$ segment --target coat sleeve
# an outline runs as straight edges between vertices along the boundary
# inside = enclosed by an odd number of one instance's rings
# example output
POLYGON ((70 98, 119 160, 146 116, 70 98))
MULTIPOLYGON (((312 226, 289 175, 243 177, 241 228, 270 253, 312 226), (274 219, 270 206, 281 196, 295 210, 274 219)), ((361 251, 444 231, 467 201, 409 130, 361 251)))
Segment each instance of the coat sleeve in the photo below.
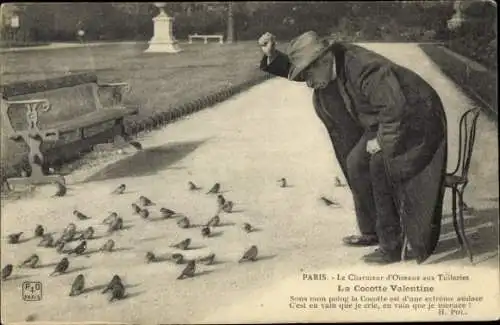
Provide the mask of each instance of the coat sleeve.
POLYGON ((389 156, 395 155, 398 150, 404 132, 403 123, 403 118, 406 99, 403 93, 398 80, 389 66, 382 64, 372 64, 365 70, 361 79, 361 90, 363 94, 368 100, 371 106, 379 112, 377 117, 378 123, 377 138, 383 152, 389 156))
MULTIPOLYGON (((269 64, 268 61, 268 57, 264 55, 261 60, 260 65, 261 70, 280 77, 287 78, 291 67, 290 61, 287 55, 280 51, 277 51, 277 55, 272 60, 269 64)), ((299 79, 295 81, 303 82, 304 80, 299 78, 299 79)))

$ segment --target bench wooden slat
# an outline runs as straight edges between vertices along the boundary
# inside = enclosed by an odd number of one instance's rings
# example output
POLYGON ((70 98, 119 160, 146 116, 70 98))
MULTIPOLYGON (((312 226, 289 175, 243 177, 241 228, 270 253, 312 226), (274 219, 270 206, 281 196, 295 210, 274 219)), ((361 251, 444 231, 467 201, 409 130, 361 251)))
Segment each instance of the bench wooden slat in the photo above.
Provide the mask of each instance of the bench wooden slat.
POLYGON ((102 110, 94 112, 79 116, 78 119, 71 120, 66 122, 60 122, 48 125, 50 128, 60 130, 58 131, 62 133, 72 131, 83 128, 92 126, 120 118, 129 115, 133 115, 138 113, 138 108, 134 107, 122 107, 118 108, 106 108, 102 110))

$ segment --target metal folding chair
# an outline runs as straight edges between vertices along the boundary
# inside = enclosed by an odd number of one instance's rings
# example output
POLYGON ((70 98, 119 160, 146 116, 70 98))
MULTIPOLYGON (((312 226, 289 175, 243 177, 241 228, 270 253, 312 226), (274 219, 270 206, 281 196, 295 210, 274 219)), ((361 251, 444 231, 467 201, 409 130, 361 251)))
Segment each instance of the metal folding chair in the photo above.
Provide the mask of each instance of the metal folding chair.
MULTIPOLYGON (((465 250, 471 263, 473 262, 473 256, 470 244, 465 233, 464 220, 464 210, 466 206, 463 197, 465 189, 469 181, 468 173, 475 141, 477 123, 480 112, 480 108, 474 108, 467 111, 461 116, 459 124, 459 141, 458 156, 456 166, 453 171, 446 173, 445 177, 444 186, 452 190, 452 208, 453 224, 457 237, 459 243, 462 249, 465 250)), ((402 253, 402 260, 405 260, 407 256, 408 242, 407 236, 404 234, 404 239, 402 253)))

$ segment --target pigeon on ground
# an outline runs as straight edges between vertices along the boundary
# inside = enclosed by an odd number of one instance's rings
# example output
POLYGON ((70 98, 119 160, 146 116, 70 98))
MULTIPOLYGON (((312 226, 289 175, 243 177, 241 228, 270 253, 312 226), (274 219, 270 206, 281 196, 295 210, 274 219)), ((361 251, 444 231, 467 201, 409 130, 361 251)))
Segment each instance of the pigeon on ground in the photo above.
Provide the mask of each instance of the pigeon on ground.
POLYGON ((226 201, 223 195, 222 194, 218 194, 217 197, 217 202, 219 207, 222 208, 223 206, 226 202, 226 201))
POLYGON ((335 177, 335 187, 344 187, 345 185, 345 183, 344 185, 339 177, 335 177))
POLYGON ((176 244, 170 246, 176 248, 183 250, 186 250, 190 244, 191 243, 191 239, 189 238, 187 238, 182 241, 176 244))
POLYGON ((64 241, 60 241, 56 246, 56 251, 59 253, 63 253, 64 251, 65 243, 64 241))
POLYGON ((217 215, 216 215, 210 219, 206 225, 206 227, 216 227, 220 225, 220 217, 217 215))
POLYGON ((121 278, 117 275, 115 274, 112 279, 107 285, 101 293, 103 294, 107 292, 112 289, 113 286, 118 283, 122 283, 122 282, 121 278))
POLYGON ((254 261, 257 259, 258 251, 257 246, 253 245, 244 253, 242 257, 239 261, 239 263, 246 261, 254 261))
POLYGON ((18 232, 20 233, 16 233, 10 234, 8 236, 8 242, 11 244, 15 244, 19 243, 19 242, 21 235, 25 232, 18 232))
POLYGON ((222 206, 222 210, 227 213, 231 213, 234 205, 232 201, 228 201, 222 206))
POLYGON ((215 183, 213 186, 206 194, 212 194, 219 193, 220 189, 220 183, 215 183))
POLYGON ((111 212, 108 217, 105 218, 102 223, 105 224, 109 224, 113 222, 118 216, 119 215, 115 212, 111 212))
POLYGON ((50 275, 51 276, 52 276, 57 273, 60 274, 65 273, 67 270, 69 266, 69 261, 67 257, 65 257, 61 259, 61 260, 56 266, 54 270, 50 275))
POLYGON ((139 201, 140 205, 141 205, 145 207, 146 206, 150 206, 155 204, 148 198, 144 196, 140 196, 139 199, 139 201))
POLYGON ((126 188, 126 185, 124 184, 120 184, 116 189, 112 191, 112 194, 116 194, 118 195, 123 194, 126 188))
POLYGON ((53 197, 62 197, 66 195, 67 191, 67 187, 63 184, 60 182, 55 182, 56 187, 57 185, 57 190, 53 197))
POLYGON ((171 218, 175 213, 176 212, 172 210, 167 208, 162 207, 161 209, 160 207, 160 212, 163 218, 171 218))
POLYGON ((19 266, 20 267, 25 267, 36 268, 37 265, 40 259, 38 255, 36 254, 32 254, 32 255, 22 262, 19 266))
POLYGON ((101 252, 111 252, 113 250, 115 243, 113 239, 110 239, 106 241, 100 249, 101 252))
POLYGON ((8 264, 2 269, 1 276, 2 280, 6 280, 12 273, 13 269, 13 265, 12 264, 8 264))
POLYGON ((93 238, 95 232, 93 227, 91 226, 88 227, 88 228, 81 233, 81 235, 80 239, 82 239, 89 240, 93 238))
POLYGON ((181 218, 178 222, 177 220, 177 225, 181 228, 185 229, 190 227, 190 222, 188 218, 186 217, 181 218))
POLYGON ((189 181, 188 184, 189 190, 194 191, 199 190, 202 188, 200 187, 199 187, 194 183, 191 181, 189 181))
POLYGON ((83 292, 85 285, 85 280, 83 274, 79 274, 75 279, 73 282, 69 296, 75 296, 79 295, 83 292))
POLYGON ((338 205, 337 203, 323 196, 320 199, 328 206, 334 205, 338 205))
POLYGON ((147 219, 148 218, 150 214, 148 210, 146 209, 141 209, 139 213, 140 217, 144 219, 147 219))
POLYGON ((199 258, 198 261, 198 262, 202 263, 206 265, 212 265, 215 259, 215 254, 213 253, 210 254, 204 257, 199 258))
POLYGON ((124 298, 125 296, 125 287, 122 282, 117 282, 112 286, 111 291, 111 295, 109 301, 109 302, 113 302, 115 300, 120 300, 124 298))
POLYGON ((120 217, 119 217, 113 221, 109 226, 107 231, 110 233, 123 229, 123 219, 120 217))
POLYGON ((243 226, 243 230, 248 233, 252 232, 253 230, 254 232, 254 229, 252 225, 248 223, 244 223, 243 226))
POLYGON ((42 237, 44 233, 44 229, 42 225, 37 225, 35 228, 34 233, 35 237, 42 237))
POLYGON ((43 235, 42 239, 39 243, 38 246, 41 247, 52 247, 54 242, 53 236, 50 233, 48 234, 43 235))
POLYGON ((90 219, 89 217, 77 210, 74 210, 73 213, 79 220, 85 220, 90 219))
POLYGON ((131 206, 133 210, 134 214, 139 214, 141 210, 141 209, 136 203, 132 203, 131 206))
POLYGON ((172 253, 171 260, 173 261, 177 264, 181 264, 184 263, 185 259, 184 261, 184 256, 182 254, 178 253, 174 253, 173 255, 172 253))
POLYGON ((201 231, 202 237, 209 237, 211 234, 210 228, 208 227, 203 227, 201 231))
POLYGON ((195 273, 196 265, 196 264, 194 260, 190 260, 184 270, 182 272, 177 279, 181 280, 187 277, 193 277, 195 273))
POLYGON ((287 187, 287 182, 286 178, 281 178, 281 179, 277 181, 280 183, 280 187, 284 188, 287 187))
POLYGON ((69 254, 73 254, 80 255, 84 253, 87 247, 87 243, 86 240, 84 240, 79 244, 75 247, 76 248, 70 250, 68 253, 69 254))
POLYGON ((146 263, 148 263, 155 262, 156 260, 156 256, 151 252, 147 252, 146 255, 146 263))

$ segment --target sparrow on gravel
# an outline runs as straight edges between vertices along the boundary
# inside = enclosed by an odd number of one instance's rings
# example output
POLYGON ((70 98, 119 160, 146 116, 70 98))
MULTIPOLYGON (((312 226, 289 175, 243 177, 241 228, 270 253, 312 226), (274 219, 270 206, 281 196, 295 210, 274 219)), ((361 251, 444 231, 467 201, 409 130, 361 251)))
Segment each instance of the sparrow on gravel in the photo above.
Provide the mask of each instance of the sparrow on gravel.
POLYGON ((248 233, 252 232, 254 229, 252 225, 248 223, 244 223, 243 226, 243 230, 248 233))
POLYGON ((54 270, 50 275, 51 276, 52 276, 57 273, 60 274, 61 274, 66 272, 69 266, 69 261, 67 257, 65 257, 60 260, 60 261, 56 266, 54 270))
POLYGON ((69 254, 73 254, 80 255, 84 253, 87 247, 87 243, 86 240, 84 240, 79 244, 75 247, 76 248, 70 250, 68 253, 69 254))
POLYGON ((215 183, 213 186, 206 194, 211 194, 218 193, 220 190, 220 183, 215 183))
POLYGON ((181 218, 178 222, 177 220, 177 225, 181 228, 185 229, 190 227, 190 222, 188 218, 186 217, 181 218))
POLYGON ((132 203, 131 206, 133 210, 134 215, 135 214, 139 214, 141 210, 141 209, 136 203, 132 203))
POLYGON ((82 293, 85 286, 85 282, 84 275, 82 274, 80 274, 74 279, 69 296, 77 296, 81 294, 82 293))
POLYGON ((204 257, 198 258, 198 262, 202 263, 206 265, 212 265, 215 259, 215 254, 213 253, 210 254, 204 257))
POLYGON ((116 282, 111 288, 111 295, 109 299, 109 302, 113 302, 115 300, 120 300, 124 298, 125 296, 125 287, 122 282, 116 282))
POLYGON ((12 273, 13 269, 13 265, 12 264, 8 264, 2 269, 1 276, 2 280, 6 280, 12 273))
POLYGON ((141 209, 139 213, 140 217, 144 219, 147 219, 148 218, 150 214, 148 210, 146 209, 141 209))
POLYGON ((175 253, 171 255, 171 260, 175 262, 175 264, 180 264, 184 263, 184 256, 182 254, 178 253, 175 253))
POLYGON ((126 185, 124 184, 120 184, 116 189, 112 191, 112 194, 116 194, 118 195, 123 194, 126 188, 126 185))
POLYGON ((220 225, 220 219, 219 215, 216 215, 213 217, 207 222, 206 227, 216 227, 220 225))
POLYGON ((203 227, 201 230, 202 237, 209 237, 211 233, 210 228, 208 227, 203 227))
POLYGON ((222 194, 218 194, 217 197, 217 201, 219 208, 222 208, 223 206, 226 202, 226 201, 223 195, 222 194))
POLYGON ((194 183, 191 181, 189 181, 188 184, 189 190, 194 191, 199 190, 202 188, 200 187, 199 187, 194 183))
POLYGON ((222 206, 222 210, 227 213, 231 213, 234 205, 232 201, 228 201, 222 206))
POLYGON ((73 213, 79 220, 85 220, 90 219, 89 217, 77 210, 74 210, 73 213))
POLYGON ((35 228, 34 233, 35 237, 42 237, 44 233, 44 229, 42 225, 37 225, 35 228))
POLYGON ((345 183, 344 185, 339 177, 335 177, 334 183, 335 187, 344 187, 345 185, 345 183))
POLYGON ((63 184, 59 182, 55 182, 56 187, 57 185, 57 190, 55 194, 51 197, 62 197, 66 195, 67 191, 67 187, 63 184))
POLYGON ((38 246, 41 247, 52 247, 54 242, 53 236, 50 233, 48 234, 43 235, 42 239, 39 243, 38 246))
POLYGON ((187 238, 178 243, 173 245, 171 245, 171 247, 180 249, 182 250, 186 250, 190 244, 191 243, 191 239, 189 238, 187 238))
POLYGON ((81 233, 81 235, 80 239, 82 239, 89 240, 93 238, 95 232, 93 227, 91 226, 88 227, 88 228, 81 233))
POLYGON ((146 261, 146 263, 151 263, 156 261, 156 256, 151 252, 147 252, 145 257, 146 261))
POLYGON ((103 294, 107 292, 112 289, 113 286, 118 283, 122 283, 122 282, 121 278, 117 275, 115 274, 110 282, 109 282, 101 293, 103 294))
POLYGON ((146 206, 150 206, 155 204, 148 198, 144 196, 140 196, 139 199, 139 201, 140 205, 141 205, 145 207, 146 206))
POLYGON ((287 187, 287 182, 286 178, 281 178, 281 179, 276 182, 279 182, 280 183, 280 187, 284 188, 287 187))
POLYGON ((338 205, 339 204, 323 196, 320 199, 328 206, 334 205, 338 205))
POLYGON ((172 210, 167 208, 162 207, 159 211, 160 211, 162 217, 166 219, 169 218, 171 218, 175 213, 176 212, 172 210))
POLYGON ((19 266, 20 267, 25 267, 36 268, 37 265, 40 259, 38 255, 36 254, 32 254, 32 255, 22 262, 19 266))
POLYGON ((113 239, 109 239, 101 246, 100 251, 103 252, 111 252, 113 250, 115 243, 113 239))
POLYGON ((21 235, 25 232, 18 232, 20 233, 16 233, 10 234, 8 236, 8 242, 11 244, 15 244, 19 243, 19 242, 21 235))
POLYGON ((59 253, 63 253, 64 251, 65 243, 64 241, 60 241, 56 246, 56 251, 59 253))
POLYGON ((103 221, 102 223, 105 224, 109 224, 113 222, 118 216, 119 215, 115 212, 111 212, 103 221))
POLYGON ((187 265, 180 275, 176 278, 179 280, 183 279, 187 277, 193 277, 195 273, 196 265, 195 261, 194 260, 190 260, 187 265))
POLYGON ((123 220, 121 217, 117 217, 109 226, 108 229, 108 233, 113 233, 111 232, 117 231, 123 229, 123 220))
POLYGON ((245 261, 255 261, 257 257, 258 251, 257 246, 253 245, 245 252, 239 261, 239 263, 241 263, 245 261))

